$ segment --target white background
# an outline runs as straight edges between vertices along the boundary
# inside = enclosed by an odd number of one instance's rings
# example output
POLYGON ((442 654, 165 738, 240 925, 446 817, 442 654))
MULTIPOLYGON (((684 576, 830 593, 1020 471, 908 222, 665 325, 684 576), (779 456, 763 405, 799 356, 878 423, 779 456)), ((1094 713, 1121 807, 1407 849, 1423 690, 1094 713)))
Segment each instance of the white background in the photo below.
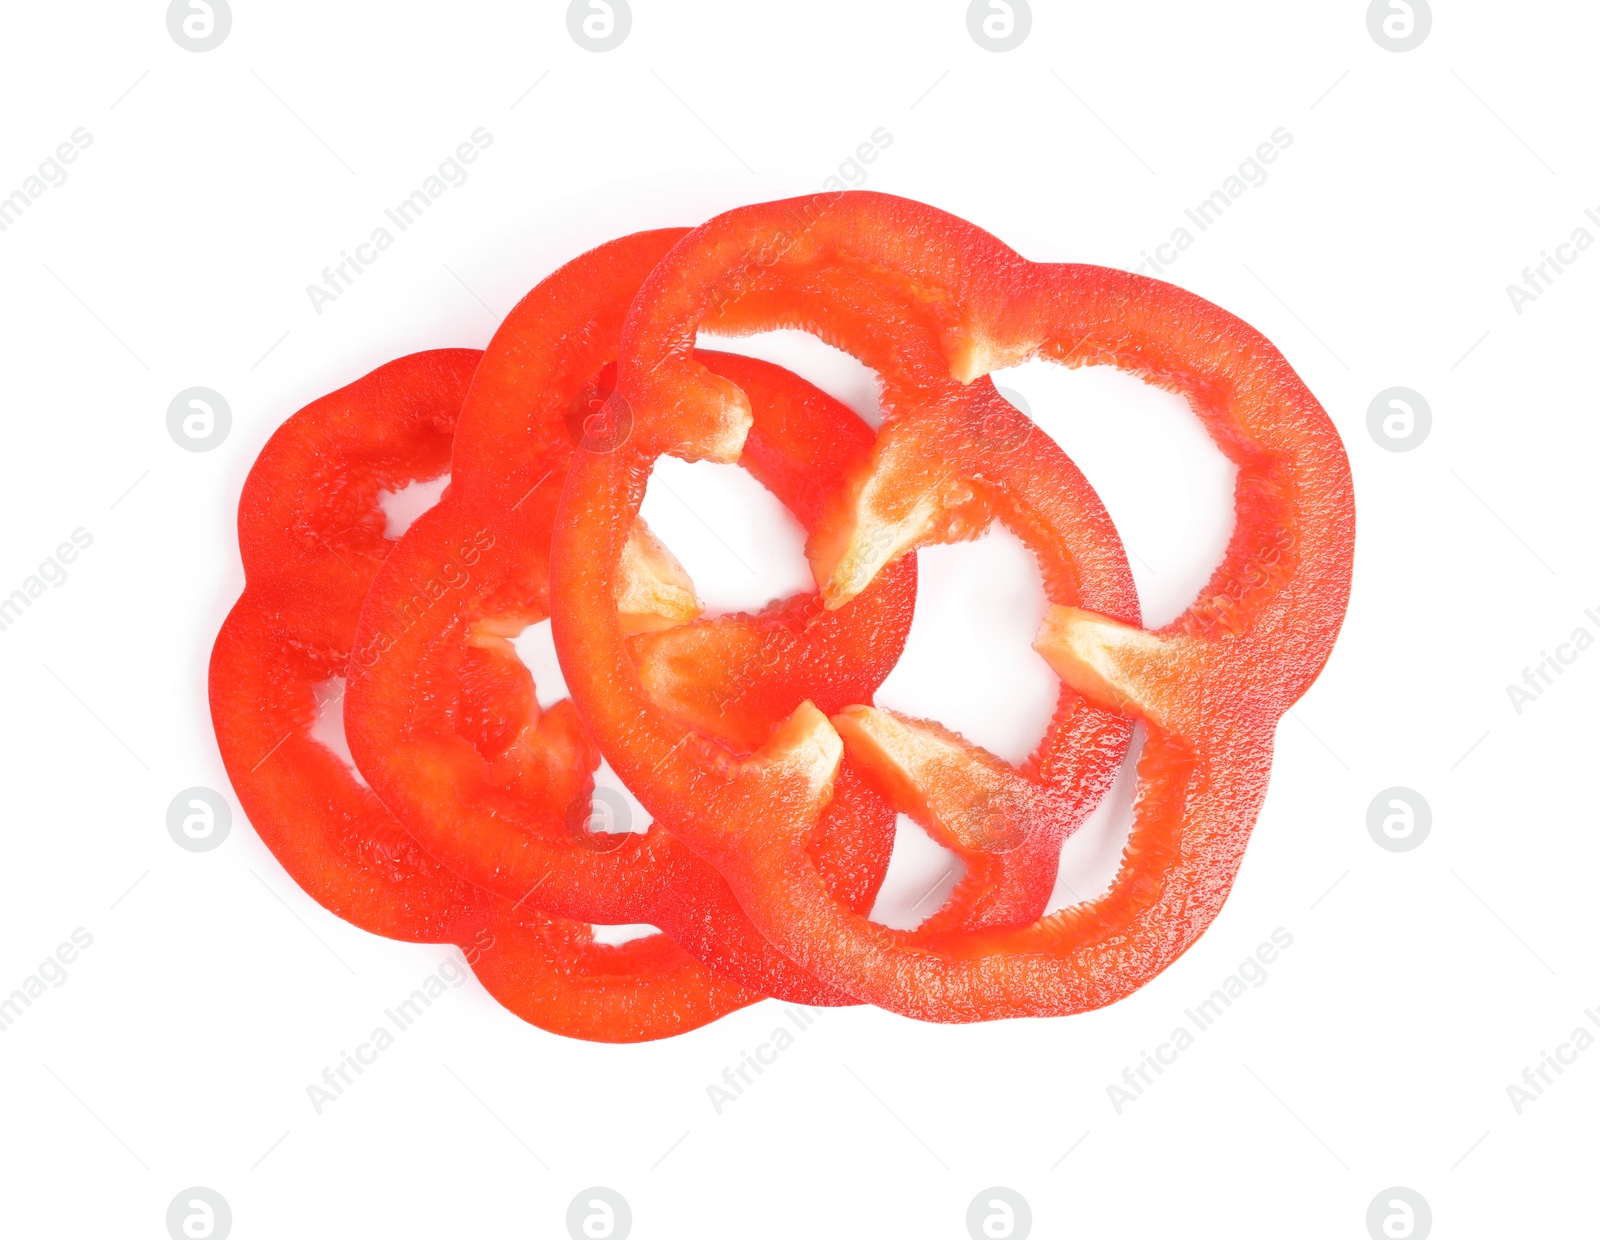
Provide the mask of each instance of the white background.
MULTIPOLYGON (((1587 1052, 1519 1115, 1506 1090, 1600 1006, 1593 910, 1595 652, 1518 715, 1505 689, 1600 606, 1594 549, 1596 250, 1517 315, 1505 287, 1600 208, 1593 124, 1594 6, 1439 3, 1422 47, 1396 55, 1368 36, 1364 3, 1037 3, 1027 42, 999 55, 969 38, 962 2, 635 3, 631 36, 605 55, 575 45, 560 4, 236 2, 229 39, 202 55, 175 45, 159 2, 8 5, 0 48, 0 195, 12 191, 80 125, 94 143, 0 238, 0 351, 6 408, 0 595, 18 587, 79 526, 94 544, 0 639, 7 828, 0 874, 0 993, 9 992, 79 926, 94 944, 0 1039, 0 1161, 8 1235, 159 1237, 178 1190, 209 1185, 232 1204, 235 1236, 564 1236, 567 1202, 595 1183, 627 1196, 637 1237, 962 1236, 973 1195, 1004 1184, 1031 1202, 1035 1236, 1365 1237, 1368 1203, 1395 1184, 1427 1198, 1438 1237, 1590 1234, 1600 1049, 1587 1052), (204 694, 209 643, 241 585, 232 513, 250 461, 276 425, 305 402, 406 351, 486 342, 498 318, 536 281, 581 250, 632 229, 694 223, 730 205, 817 189, 880 126, 893 135, 865 182, 970 217, 1031 257, 1132 267, 1279 126, 1293 144, 1167 274, 1265 330, 1318 394, 1345 437, 1358 490, 1358 555, 1348 622, 1324 676, 1281 726, 1270 794, 1230 902, 1197 947, 1138 994, 1091 1016, 967 1027, 930 1027, 872 1010, 827 1010, 739 1101, 715 1115, 705 1090, 782 1019, 768 1003, 667 1043, 617 1048, 564 1041, 517 1022, 470 982, 436 1007, 321 1117, 305 1090, 451 951, 371 938, 325 913, 294 887, 241 818, 216 852, 182 852, 165 831, 167 802, 191 784, 227 790, 204 694), (319 317, 304 290, 479 126, 494 136, 469 176, 319 317), (1106 1091, 1278 926, 1294 938, 1267 976, 1120 1115, 1106 1091), (1416 789, 1433 807, 1433 834, 1412 853, 1383 851, 1366 831, 1368 802, 1394 784, 1416 789), (216 451, 182 452, 164 428, 168 401, 195 384, 224 393, 235 424, 216 451), (1417 451, 1390 453, 1367 433, 1368 402, 1394 384, 1426 396, 1434 429, 1417 451)), ((1168 619, 1204 580, 1228 530, 1228 470, 1176 401, 1116 375, 1024 369, 1002 378, 1095 479, 1127 542, 1150 618, 1168 619)), ((1028 649, 1038 588, 1026 559, 1000 539, 923 556, 926 591, 906 663, 880 696, 1020 752, 1038 735, 1049 676, 1028 649)), ((749 569, 654 487, 649 510, 713 603, 741 607, 805 582, 798 538, 710 467, 669 476, 749 569)), ((871 412, 870 375, 781 341, 764 347, 871 412)), ((1124 825, 1108 816, 1068 869, 1077 882, 1104 882, 1124 825)), ((940 860, 908 838, 892 879, 901 894, 938 876, 940 860)))

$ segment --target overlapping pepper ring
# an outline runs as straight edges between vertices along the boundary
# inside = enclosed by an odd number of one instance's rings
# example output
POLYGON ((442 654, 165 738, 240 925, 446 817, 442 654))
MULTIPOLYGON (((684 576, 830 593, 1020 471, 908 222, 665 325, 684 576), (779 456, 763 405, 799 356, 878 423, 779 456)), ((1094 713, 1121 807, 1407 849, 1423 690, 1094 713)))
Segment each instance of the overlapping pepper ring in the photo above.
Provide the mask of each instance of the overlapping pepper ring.
POLYGON ((536 913, 462 881, 427 856, 341 761, 312 734, 319 687, 344 675, 361 600, 390 547, 378 494, 408 482, 435 478, 447 468, 455 419, 480 353, 457 348, 406 356, 307 406, 278 429, 252 468, 240 503, 239 532, 248 585, 220 630, 210 661, 210 698, 217 741, 236 792, 256 831, 298 885, 325 908, 370 932, 407 941, 459 944, 485 987, 516 1015, 554 1033, 600 1041, 639 1041, 685 1032, 760 998, 715 975, 662 935, 614 946, 596 944, 589 926, 536 913))
MULTIPOLYGON (((363 611, 345 717, 352 753, 377 792, 426 850, 458 875, 529 908, 593 923, 652 923, 728 978, 768 995, 813 1004, 851 1002, 781 956, 749 925, 720 876, 658 824, 642 833, 590 831, 591 773, 599 760, 566 701, 540 711, 530 677, 507 638, 545 615, 547 549, 563 471, 572 449, 567 417, 594 397, 596 377, 613 358, 624 311, 647 272, 684 229, 624 237, 583 255, 547 278, 514 309, 492 342, 464 403, 446 495, 409 529, 376 577, 363 611), (469 570, 453 571, 467 546, 477 551, 469 570)), ((628 535, 630 571, 614 599, 612 617, 634 633, 633 653, 667 705, 735 744, 752 744, 802 699, 872 692, 899 656, 915 597, 915 567, 909 562, 844 612, 828 612, 813 600, 795 598, 762 614, 689 624, 699 607, 683 570, 641 525, 628 535), (755 657, 776 644, 778 659, 755 657)), ((871 432, 847 408, 780 368, 742 358, 707 358, 749 384, 760 408, 748 466, 802 517, 814 518, 825 489, 870 448, 871 432)), ((846 771, 837 803, 808 845, 828 883, 851 907, 869 908, 884 873, 893 839, 894 813, 885 801, 846 771)), ((600 451, 613 443, 590 419, 579 439, 600 451)))
MULTIPOLYGON (((959 739, 881 712, 860 718, 864 733, 916 762, 925 778, 914 784, 862 746, 875 782, 899 809, 915 817, 965 863, 965 876, 944 906, 905 938, 928 942, 955 933, 1032 923, 1044 912, 1055 883, 1062 842, 1099 802, 1126 752, 1131 728, 1126 718, 1088 705, 1071 689, 1064 691, 1045 737, 1022 772, 989 754, 971 754, 959 739)), ((1063 453, 987 383, 972 391, 934 376, 938 399, 962 403, 961 433, 941 446, 942 470, 952 461, 971 460, 1025 479, 1028 495, 1057 519, 1051 524, 1030 513, 1007 513, 1040 557, 1054 596, 1136 620, 1138 612, 1131 575, 1101 500, 1063 453)), ((866 289, 822 289, 812 299, 826 313, 848 304, 883 332, 886 348, 863 353, 883 376, 885 403, 892 411, 911 374, 934 375, 937 346, 904 311, 866 289)), ((625 495, 586 495, 566 515, 594 538, 578 556, 595 567, 607 564, 607 550, 595 532, 607 525, 618 538, 638 505, 645 473, 637 463, 624 463, 625 495)), ((793 320, 801 300, 789 296, 773 308, 731 303, 712 327, 719 331, 752 331, 793 320)), ((957 483, 967 498, 959 533, 976 534, 986 529, 994 512, 965 482, 957 483)), ((557 622, 586 630, 607 620, 573 594, 570 615, 558 608, 557 622)), ((646 773, 623 752, 612 761, 629 784, 646 773)), ((692 789, 670 802, 674 814, 692 815, 697 797, 692 789)), ((607 683, 578 696, 581 704, 611 691, 607 683)))
MULTIPOLYGON (((1349 466, 1333 424, 1279 352, 1253 328, 1201 298, 1157 281, 1099 267, 1031 263, 977 228, 921 204, 861 191, 742 208, 711 221, 677 244, 638 293, 624 331, 615 404, 630 413, 633 439, 615 454, 577 453, 568 475, 551 553, 555 637, 569 686, 592 736, 648 808, 670 818, 687 843, 723 873, 748 916, 777 947, 820 978, 859 998, 917 1018, 948 1021, 1063 1014, 1098 1007, 1132 992, 1179 956, 1214 919, 1228 893, 1266 790, 1275 725, 1326 662, 1348 601, 1354 518, 1349 466), (1155 633, 1055 599, 1036 646, 1067 684, 1101 706, 1145 721, 1136 813, 1122 867, 1107 893, 1024 926, 913 943, 831 900, 799 845, 828 799, 846 742, 902 787, 903 805, 929 788, 927 756, 950 738, 935 729, 906 729, 876 711, 848 711, 837 730, 817 708, 803 704, 756 754, 740 760, 689 734, 652 704, 601 606, 623 549, 618 526, 638 507, 638 472, 662 452, 724 460, 738 455, 749 419, 745 394, 692 361, 694 334, 746 298, 788 309, 786 325, 818 326, 840 348, 866 357, 874 323, 808 320, 784 295, 826 272, 875 284, 935 332, 947 376, 968 385, 994 369, 1038 357, 1070 365, 1113 364, 1185 395, 1220 449, 1238 466, 1235 528, 1223 561, 1194 606, 1155 633), (675 814, 691 798, 698 814, 675 814)), ((814 570, 829 606, 843 605, 909 546, 971 533, 970 509, 1029 484, 1001 468, 943 470, 937 449, 973 426, 973 410, 934 391, 912 392, 880 433, 870 463, 810 543, 814 570)), ((949 742, 934 770, 978 758, 949 742)))

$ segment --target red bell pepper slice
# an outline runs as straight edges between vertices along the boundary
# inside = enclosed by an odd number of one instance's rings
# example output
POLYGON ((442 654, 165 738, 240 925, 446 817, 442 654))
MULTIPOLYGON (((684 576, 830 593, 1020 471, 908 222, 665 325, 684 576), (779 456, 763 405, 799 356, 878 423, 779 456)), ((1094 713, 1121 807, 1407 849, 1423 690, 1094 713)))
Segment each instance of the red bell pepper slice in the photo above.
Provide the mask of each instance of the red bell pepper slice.
POLYGON ((239 534, 248 585, 219 631, 210 663, 210 697, 217 740, 236 793, 257 832, 293 879, 325 908, 371 932, 404 941, 458 943, 489 992, 520 1017, 553 1033, 618 1043, 664 1037, 694 1028, 758 998, 717 977, 661 935, 613 946, 595 943, 589 926, 539 915, 456 878, 424 853, 338 757, 311 736, 318 687, 345 673, 359 605, 393 541, 385 539, 379 492, 446 471, 456 416, 481 354, 456 348, 401 358, 301 410, 276 431, 249 472, 240 503, 239 534))
MULTIPOLYGON (((596 752, 566 701, 540 712, 531 678, 506 639, 547 614, 547 546, 572 437, 605 451, 626 438, 627 424, 597 425, 591 410, 605 407, 610 385, 597 376, 613 359, 625 309, 647 273, 684 230, 624 237, 576 259, 542 282, 513 310, 491 343, 461 411, 447 495, 408 530, 377 575, 363 610, 345 716, 352 753, 374 789, 426 851, 459 876, 531 908, 592 923, 652 923, 725 977, 764 994, 814 1004, 850 1001, 793 964, 753 928, 721 877, 658 823, 642 834, 602 834, 588 829, 596 752)), ((915 565, 908 558, 846 609, 828 611, 813 597, 798 597, 758 615, 730 617, 636 637, 631 652, 661 703, 747 752, 804 699, 843 705, 870 697, 902 649, 915 597, 915 565)), ((869 451, 873 434, 850 410, 784 370, 750 359, 706 355, 749 390, 758 408, 745 465, 805 522, 817 519, 821 496, 869 451)), ((805 845, 830 891, 849 908, 870 908, 892 849, 895 811, 847 765, 840 777, 840 792, 805 845)), ((633 633, 694 614, 693 591, 664 550, 631 522, 623 554, 636 570, 612 595, 611 621, 633 633), (618 620, 617 607, 642 580, 655 620, 618 620)))
MULTIPOLYGON (((622 453, 579 452, 569 472, 551 556, 555 638, 570 688, 592 736, 643 801, 724 874, 751 920, 786 954, 846 992, 910 1016, 946 1021, 1063 1014, 1108 1004, 1142 985, 1195 942, 1225 901, 1266 789, 1276 722, 1312 682, 1329 655, 1347 605, 1355 521, 1348 463, 1334 426, 1281 354, 1259 332, 1206 300, 1164 283, 1101 267, 1031 263, 969 223, 916 203, 859 190, 738 209, 694 231, 655 270, 635 301, 624 332, 616 404, 632 414, 634 437, 622 453), (981 755, 941 730, 855 709, 835 719, 805 703, 749 758, 733 759, 654 708, 620 650, 621 634, 603 607, 647 463, 662 451, 726 459, 739 452, 749 419, 745 394, 692 359, 695 332, 745 300, 784 307, 791 281, 866 279, 920 320, 939 348, 938 373, 904 367, 905 398, 810 547, 828 605, 843 605, 909 546, 970 534, 976 515, 1007 509, 1037 521, 1048 536, 1071 539, 1071 524, 1024 472, 1008 471, 982 436, 987 371, 1039 356, 1068 365, 1113 364, 1184 394, 1222 451, 1238 465, 1235 529, 1224 560, 1192 608, 1155 633, 1079 607, 1045 571, 1053 606, 1036 646, 1068 684, 1100 707, 1144 719, 1147 728, 1135 820, 1121 870, 1107 893, 1024 926, 921 942, 874 924, 830 898, 798 844, 829 800, 845 744, 914 796, 934 800, 982 767, 981 755)), ((830 318, 794 305, 786 318, 865 358, 885 321, 845 305, 830 318)))

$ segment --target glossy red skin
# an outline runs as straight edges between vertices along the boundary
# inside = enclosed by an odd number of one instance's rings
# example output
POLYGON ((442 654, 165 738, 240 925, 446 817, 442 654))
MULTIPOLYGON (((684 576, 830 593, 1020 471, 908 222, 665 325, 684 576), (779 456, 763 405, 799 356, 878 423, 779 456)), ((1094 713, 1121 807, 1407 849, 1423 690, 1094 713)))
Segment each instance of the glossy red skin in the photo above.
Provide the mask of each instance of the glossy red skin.
POLYGON ((217 740, 236 793, 258 834, 299 886, 330 911, 373 933, 411 942, 458 943, 488 991, 520 1017, 551 1032, 598 1041, 637 1042, 684 1032, 758 998, 724 982, 661 935, 616 946, 594 943, 589 926, 540 915, 459 880, 427 856, 337 756, 310 735, 319 685, 344 674, 360 602, 393 542, 385 538, 379 492, 440 475, 447 466, 456 415, 481 354, 471 350, 442 350, 403 357, 299 411, 273 435, 252 468, 241 497, 238 534, 248 582, 217 637, 210 665, 210 697, 217 740))
MULTIPOLYGON (((558 651, 586 723, 618 769, 652 810, 666 814, 688 795, 704 810, 683 838, 724 873, 751 919, 786 953, 846 992, 907 1015, 938 1022, 1063 1014, 1100 1007, 1134 991, 1179 957, 1214 919, 1230 889, 1266 789, 1276 723, 1321 671, 1345 615, 1353 550, 1354 510, 1348 463, 1333 424, 1279 352, 1248 324, 1176 286, 1101 267, 1031 263, 972 225, 917 203, 861 191, 740 208, 691 233, 655 270, 632 307, 622 346, 618 391, 634 412, 636 454, 723 452, 736 443, 744 399, 692 361, 694 331, 745 297, 782 297, 786 284, 841 269, 872 281, 913 307, 937 335, 948 374, 963 382, 1036 356, 1071 365, 1111 363, 1185 395, 1221 450, 1238 465, 1235 529, 1223 561, 1192 608, 1153 635, 1053 608, 1039 649, 1090 700, 1144 719, 1149 735, 1139 763, 1140 795, 1123 865, 1108 893, 1019 928, 990 930, 922 945, 830 901, 796 843, 825 797, 837 739, 815 713, 798 712, 766 753, 732 764, 705 746, 680 745, 674 727, 651 708, 592 604, 616 561, 616 532, 559 519, 551 561, 558 651)), ((562 503, 571 514, 613 508, 625 519, 637 500, 624 461, 581 452, 570 470, 562 503)), ((911 399, 880 434, 868 478, 919 457, 917 440, 948 432, 960 405, 911 399)), ((825 590, 839 586, 862 525, 849 510, 812 549, 825 590)), ((946 497, 925 538, 961 536, 962 497, 946 497)), ((925 468, 910 468, 899 489, 936 493, 925 468)))
MULTIPOLYGON (((474 884, 551 914, 594 923, 652 923, 724 977, 761 993, 808 1004, 851 1002, 783 957, 750 923, 722 878, 659 822, 641 834, 598 834, 585 829, 597 755, 567 702, 540 714, 529 673, 508 648, 473 646, 468 639, 488 622, 504 633, 541 620, 548 610, 547 553, 563 472, 572 450, 568 416, 613 356, 626 306, 647 272, 684 230, 625 237, 582 256, 541 283, 510 315, 492 342, 462 409, 447 495, 412 526, 376 577, 363 611, 345 717, 352 753, 374 789, 428 853, 474 884)), ((807 697, 868 699, 899 658, 915 601, 915 566, 909 559, 844 611, 826 611, 812 595, 794 598, 760 615, 726 617, 636 638, 630 647, 666 706, 745 751, 763 742, 771 726, 807 697), (690 669, 687 681, 670 676, 676 666, 690 669), (667 680, 677 683, 672 698, 659 693, 667 680)), ((748 359, 707 354, 706 360, 747 386, 761 413, 744 465, 807 523, 816 519, 824 491, 867 454, 873 434, 850 410, 784 370, 748 359)), ((895 810, 848 768, 838 798, 804 845, 829 891, 851 909, 869 909, 893 848, 895 810)))

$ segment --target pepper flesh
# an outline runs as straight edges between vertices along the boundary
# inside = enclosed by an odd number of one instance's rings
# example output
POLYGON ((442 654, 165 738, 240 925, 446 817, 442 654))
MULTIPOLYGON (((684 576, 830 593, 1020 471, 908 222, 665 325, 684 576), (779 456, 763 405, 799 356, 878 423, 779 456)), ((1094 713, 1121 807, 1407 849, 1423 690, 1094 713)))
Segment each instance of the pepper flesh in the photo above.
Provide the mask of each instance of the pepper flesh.
MULTIPOLYGON (((598 451, 618 451, 629 433, 625 409, 608 421, 610 390, 603 369, 613 359, 626 307, 647 273, 684 231, 668 230, 614 241, 567 264, 527 295, 498 331, 464 401, 446 496, 411 527, 377 575, 363 611, 346 711, 346 728, 356 763, 415 839, 454 873, 520 903, 579 921, 654 924, 723 976, 768 995, 815 1005, 850 1001, 782 956, 749 922, 722 878, 659 823, 641 834, 590 831, 592 772, 599 759, 567 701, 541 712, 531 679, 507 639, 547 612, 546 561, 562 476, 575 439, 598 451), (470 565, 459 564, 466 547, 478 551, 470 565)), ((845 610, 827 610, 814 595, 795 598, 761 613, 668 628, 619 620, 615 606, 631 587, 617 580, 610 620, 637 635, 630 654, 664 706, 748 753, 803 699, 843 705, 870 696, 899 657, 915 600, 915 564, 908 559, 845 610)), ((873 435, 847 408, 787 372, 750 358, 706 357, 756 397, 758 427, 743 463, 805 522, 817 519, 823 492, 866 456, 873 435)), ((870 908, 892 849, 895 811, 848 766, 837 797, 803 846, 831 891, 850 908, 870 908)), ((678 622, 694 614, 693 593, 659 570, 649 577, 677 608, 678 622)), ((619 557, 661 563, 630 522, 619 557)))
MULTIPOLYGON (((613 653, 620 635, 594 612, 617 561, 619 525, 583 526, 575 516, 608 506, 624 522, 638 505, 625 460, 580 451, 568 475, 552 558, 556 645, 586 725, 647 806, 667 816, 692 791, 702 815, 673 821, 689 844, 724 873, 751 919, 788 955, 850 994, 913 1017, 946 1021, 1061 1014, 1103 1006, 1137 989, 1186 950, 1217 914, 1230 888, 1266 789, 1275 724, 1326 663, 1347 605, 1355 521, 1348 463, 1332 423, 1279 352, 1253 328, 1203 299, 1161 282, 1094 266, 1030 263, 978 228, 923 205, 860 190, 737 209, 694 231, 657 267, 635 301, 623 335, 618 392, 634 418, 633 454, 645 460, 662 451, 721 459, 738 448, 748 417, 745 397, 695 364, 688 350, 696 331, 743 298, 782 298, 788 283, 839 271, 870 280, 915 311, 938 340, 946 376, 969 385, 992 369, 1040 357, 1069 365, 1112 364, 1184 394, 1221 450, 1238 466, 1235 529, 1223 560, 1194 607, 1155 633, 1055 600, 1037 646, 1065 682, 1099 706, 1143 719, 1149 734, 1138 764, 1140 791, 1124 862, 1108 893, 1023 926, 919 943, 832 902, 795 844, 828 801, 845 744, 821 710, 803 704, 750 759, 731 761, 707 744, 681 744, 613 653)), ((968 421, 968 408, 931 388, 882 429, 871 460, 812 543, 813 568, 830 606, 842 605, 908 546, 971 533, 976 470, 939 473, 926 447, 968 421)), ((872 323, 834 324, 832 342, 859 355, 872 323)), ((920 773, 881 743, 879 759, 913 788, 920 773)))
POLYGON ((210 666, 210 700, 218 743, 236 793, 257 832, 297 884, 324 907, 369 932, 407 941, 457 943, 489 992, 520 1017, 551 1032, 606 1042, 640 1041, 684 1032, 759 998, 719 978, 660 935, 612 946, 594 942, 590 926, 547 918, 463 882, 427 856, 335 754, 312 736, 319 687, 344 674, 361 600, 389 549, 379 497, 404 483, 437 477, 447 467, 456 414, 481 354, 471 350, 440 350, 403 357, 301 410, 274 434, 251 469, 240 502, 239 535, 248 584, 217 635, 210 666))

